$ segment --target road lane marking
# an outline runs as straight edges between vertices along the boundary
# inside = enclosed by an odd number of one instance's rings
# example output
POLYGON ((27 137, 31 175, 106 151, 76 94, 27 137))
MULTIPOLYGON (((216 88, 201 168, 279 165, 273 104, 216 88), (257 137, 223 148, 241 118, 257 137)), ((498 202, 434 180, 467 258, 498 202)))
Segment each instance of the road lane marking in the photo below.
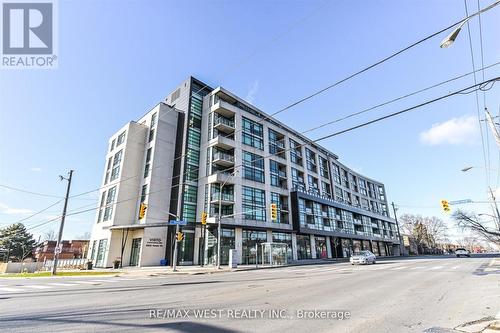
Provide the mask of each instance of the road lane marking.
POLYGON ((412 270, 421 269, 425 268, 422 266, 416 266, 418 267, 409 268, 412 270))
POLYGON ((457 269, 461 266, 455 266, 451 268, 454 270, 457 269))
POLYGON ((404 269, 409 267, 407 266, 403 266, 399 267, 393 268, 393 270, 399 270, 404 269))
POLYGON ((75 286, 78 284, 72 283, 48 283, 48 285, 61 286, 75 286))
POLYGON ((49 289, 53 287, 42 285, 24 285, 23 287, 27 288, 40 289, 49 289))
POLYGON ((78 284, 86 284, 97 285, 101 284, 99 282, 85 281, 71 281, 78 284))
POLYGON ((443 268, 443 266, 436 266, 432 268, 431 269, 431 270, 435 270, 443 268))
POLYGON ((110 280, 98 279, 94 279, 90 281, 93 282, 119 282, 115 280, 110 280))
POLYGON ((0 291, 14 292, 18 291, 22 291, 22 289, 14 288, 6 287, 2 287, 1 289, 0 287, 0 291))

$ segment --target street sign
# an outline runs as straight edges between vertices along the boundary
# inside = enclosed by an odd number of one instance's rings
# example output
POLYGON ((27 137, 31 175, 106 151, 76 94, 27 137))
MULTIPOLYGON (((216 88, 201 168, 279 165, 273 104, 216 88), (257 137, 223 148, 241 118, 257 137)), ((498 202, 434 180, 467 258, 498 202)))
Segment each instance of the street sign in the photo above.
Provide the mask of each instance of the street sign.
POLYGON ((180 221, 174 220, 170 220, 168 223, 168 225, 187 225, 187 221, 183 220, 178 220, 180 221))
POLYGON ((463 199, 465 200, 449 201, 450 206, 451 205, 455 205, 462 204, 470 203, 474 202, 470 199, 463 199))

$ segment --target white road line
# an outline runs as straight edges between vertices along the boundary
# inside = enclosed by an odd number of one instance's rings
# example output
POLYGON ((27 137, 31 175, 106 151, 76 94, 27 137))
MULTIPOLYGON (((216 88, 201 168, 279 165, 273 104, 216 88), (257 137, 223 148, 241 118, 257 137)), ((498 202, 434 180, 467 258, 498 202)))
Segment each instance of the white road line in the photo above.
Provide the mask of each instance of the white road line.
POLYGON ((48 283, 48 285, 61 286, 75 286, 78 284, 72 283, 48 283))
POLYGON ((425 267, 421 266, 416 266, 418 267, 413 267, 409 269, 411 270, 422 269, 425 267))
POLYGON ((23 287, 27 288, 40 289, 49 289, 53 287, 42 285, 24 285, 23 287))
POLYGON ((352 270, 352 268, 343 268, 338 271, 345 271, 352 270))
POLYGON ((18 291, 22 291, 22 289, 14 288, 6 287, 2 287, 1 289, 0 287, 0 291, 14 292, 18 291))
POLYGON ((431 270, 435 270, 443 268, 443 266, 436 266, 432 268, 431 269, 431 270))
POLYGON ((407 266, 400 266, 402 267, 398 267, 391 269, 394 270, 399 270, 404 269, 409 267, 407 266))
POLYGON ((455 266, 450 269, 453 269, 454 270, 459 268, 461 266, 455 266))
POLYGON ((110 280, 98 279, 94 279, 90 281, 97 282, 119 282, 115 280, 110 280))
POLYGON ((99 282, 85 281, 71 281, 78 284, 87 284, 96 285, 100 284, 99 282))

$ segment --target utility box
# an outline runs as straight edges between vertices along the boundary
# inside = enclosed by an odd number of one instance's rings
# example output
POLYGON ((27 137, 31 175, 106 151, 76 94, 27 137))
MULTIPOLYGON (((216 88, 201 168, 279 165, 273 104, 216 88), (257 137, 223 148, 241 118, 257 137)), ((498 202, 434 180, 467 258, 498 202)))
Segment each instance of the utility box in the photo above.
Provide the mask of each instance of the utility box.
POLYGON ((229 267, 230 269, 234 269, 237 268, 238 262, 238 257, 237 250, 235 249, 230 249, 229 252, 229 267))

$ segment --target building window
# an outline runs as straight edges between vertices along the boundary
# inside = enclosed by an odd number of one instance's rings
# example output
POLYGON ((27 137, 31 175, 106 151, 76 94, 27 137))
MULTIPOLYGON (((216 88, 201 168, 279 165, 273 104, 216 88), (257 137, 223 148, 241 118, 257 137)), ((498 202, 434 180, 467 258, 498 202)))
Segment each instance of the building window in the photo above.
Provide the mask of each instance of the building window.
POLYGON ((104 210, 105 205, 106 191, 105 191, 103 192, 102 192, 100 201, 99 210, 97 221, 97 223, 101 222, 103 210, 104 210))
POLYGON ((115 154, 114 157, 112 169, 111 174, 111 178, 110 180, 112 181, 118 178, 120 171, 121 162, 123 153, 123 150, 121 150, 115 154))
POLYGON ((115 148, 116 139, 113 139, 111 144, 110 147, 110 152, 114 150, 113 149, 115 148))
POLYGON ((192 185, 185 185, 184 188, 183 197, 184 195, 184 202, 196 203, 197 201, 197 187, 192 185))
POLYGON ((297 244, 297 256, 299 260, 306 259, 311 259, 312 257, 311 253, 310 238, 308 235, 298 235, 296 236, 297 244))
POLYGON ((244 219, 262 221, 266 221, 265 196, 265 191, 255 188, 244 186, 242 188, 243 192, 242 197, 244 219))
POLYGON ((257 263, 262 263, 262 247, 259 245, 262 243, 267 242, 267 235, 266 231, 242 230, 242 264, 248 265, 251 264, 255 264, 257 259, 257 263))
POLYGON ((273 160, 269 160, 270 166, 270 175, 271 185, 285 189, 287 189, 287 188, 286 165, 281 164, 273 160))
POLYGON ((327 178, 329 178, 328 164, 328 160, 320 156, 319 157, 320 173, 322 177, 327 178))
POLYGON ((263 150, 264 149, 263 136, 263 125, 253 121, 244 117, 242 119, 242 142, 247 145, 263 150))
POLYGON ((364 195, 366 196, 368 195, 367 191, 366 182, 364 179, 358 179, 359 188, 359 192, 364 195))
POLYGON ((269 134, 269 153, 277 156, 282 158, 286 158, 285 151, 285 145, 284 141, 285 139, 284 135, 277 132, 271 129, 268 130, 269 134))
POLYGON ((108 190, 106 200, 106 206, 104 212, 103 221, 107 221, 110 220, 113 212, 113 208, 115 197, 116 189, 116 185, 108 190))
POLYGON ((108 183, 110 175, 112 163, 112 157, 109 157, 108 160, 106 168, 106 174, 104 182, 104 185, 108 183))
POLYGON ((126 133, 125 131, 123 132, 118 136, 116 146, 118 146, 122 144, 125 140, 126 133))
POLYGON ((333 172, 333 176, 335 183, 341 185, 341 180, 340 169, 338 165, 334 164, 332 164, 333 172))
POLYGON ((148 142, 149 142, 153 141, 155 132, 155 129, 150 129, 149 133, 149 137, 148 142))
POLYGON ((333 197, 331 195, 331 191, 330 184, 327 183, 322 181, 321 183, 322 189, 322 195, 327 197, 329 198, 333 197))
POLYGON ((264 177, 264 159, 260 156, 249 152, 243 151, 242 157, 243 163, 243 178, 263 183, 265 182, 264 177))
POLYGON ((149 176, 150 172, 150 164, 151 158, 152 148, 149 148, 146 153, 146 162, 144 172, 144 178, 147 178, 149 176))
POLYGON ((157 113, 154 113, 151 118, 151 126, 149 127, 154 128, 156 126, 157 120, 157 113))
POLYGON ((308 181, 309 191, 315 194, 319 195, 319 190, 318 179, 310 175, 308 175, 308 181))
POLYGON ((278 232, 274 232, 272 233, 273 243, 279 243, 286 244, 287 246, 286 250, 287 254, 287 261, 289 262, 293 259, 292 254, 292 238, 291 234, 287 233, 278 232))
POLYGON ((316 154, 312 151, 310 149, 306 148, 306 160, 307 168, 308 170, 316 173, 317 171, 316 158, 316 154))
POLYGON ((303 173, 298 170, 294 168, 291 168, 292 178, 292 185, 294 189, 304 191, 305 189, 305 184, 303 176, 303 173))
POLYGON ((297 142, 291 139, 290 140, 290 158, 292 162, 298 165, 302 166, 302 156, 301 145, 297 142))
POLYGON ((147 194, 147 191, 148 185, 146 184, 142 186, 141 193, 141 197, 140 201, 141 203, 145 202, 147 194))

